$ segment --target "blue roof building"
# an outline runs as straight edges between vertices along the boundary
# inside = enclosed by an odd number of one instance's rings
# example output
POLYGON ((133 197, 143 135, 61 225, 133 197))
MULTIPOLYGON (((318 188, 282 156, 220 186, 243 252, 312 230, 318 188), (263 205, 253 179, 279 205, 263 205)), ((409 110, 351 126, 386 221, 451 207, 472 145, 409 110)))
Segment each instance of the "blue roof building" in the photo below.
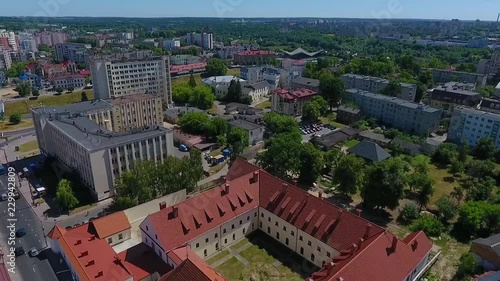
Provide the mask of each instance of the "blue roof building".
POLYGON ((41 89, 42 89, 42 80, 40 76, 27 72, 29 73, 24 73, 19 76, 19 79, 23 82, 28 82, 30 83, 32 88, 41 89))

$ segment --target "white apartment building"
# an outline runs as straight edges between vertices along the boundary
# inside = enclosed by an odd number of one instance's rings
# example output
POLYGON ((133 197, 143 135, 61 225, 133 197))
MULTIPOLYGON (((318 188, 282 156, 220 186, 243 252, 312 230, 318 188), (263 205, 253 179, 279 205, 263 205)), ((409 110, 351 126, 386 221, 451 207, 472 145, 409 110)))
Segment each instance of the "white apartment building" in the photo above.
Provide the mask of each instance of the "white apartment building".
POLYGON ((301 116, 303 112, 303 108, 306 103, 312 100, 312 99, 317 93, 311 90, 307 89, 299 89, 294 91, 290 91, 283 89, 278 89, 273 92, 271 100, 272 102, 272 111, 282 114, 290 116, 301 116))
POLYGON ((204 33, 206 32, 200 33, 193 32, 187 34, 186 37, 187 44, 192 44, 201 47, 206 50, 212 50, 214 47, 214 42, 213 33, 204 33))
POLYGON ((271 85, 267 81, 263 81, 251 84, 247 81, 238 77, 234 76, 215 76, 213 77, 209 77, 202 80, 203 83, 211 87, 214 91, 216 97, 221 98, 225 96, 228 92, 231 81, 240 82, 242 89, 241 98, 251 97, 254 101, 268 96, 271 90, 271 85))
POLYGON ((181 43, 180 39, 168 39, 163 41, 163 47, 168 50, 174 50, 181 47, 181 43))
POLYGON ((91 44, 68 43, 59 43, 55 45, 55 56, 58 61, 64 61, 68 60, 83 64, 87 63, 87 53, 91 48, 91 44))
POLYGON ((58 88, 67 89, 71 87, 75 89, 81 88, 85 87, 85 79, 82 75, 78 74, 70 74, 66 75, 60 75, 53 78, 53 84, 55 88, 58 88))
POLYGON ((90 67, 95 97, 99 99, 117 98, 123 96, 145 93, 156 95, 162 98, 164 107, 169 107, 172 103, 172 95, 170 69, 170 61, 168 56, 160 57, 145 57, 141 59, 127 58, 120 59, 114 58, 99 58, 97 57, 91 58, 90 67))
POLYGON ((257 167, 238 159, 230 170, 231 180, 224 180, 221 186, 202 193, 170 207, 162 207, 158 212, 150 214, 140 225, 142 242, 147 245, 168 264, 175 268, 186 254, 185 246, 202 258, 207 259, 229 247, 254 231, 259 230, 321 269, 307 280, 365 280, 353 278, 353 273, 348 273, 348 267, 353 266, 350 271, 380 274, 374 280, 395 280, 402 281, 411 280, 421 272, 427 263, 432 244, 423 232, 413 233, 402 241, 382 228, 363 219, 359 212, 355 214, 343 210, 296 187, 274 177, 257 167), (348 260, 342 267, 333 263, 348 260), (390 253, 391 266, 387 265, 390 253), (363 265, 363 261, 372 263, 363 265), (367 259, 360 258, 365 254, 367 259), (397 274, 393 269, 398 267, 397 274))
POLYGON ((12 65, 12 60, 9 51, 4 51, 0 50, 0 69, 8 70, 10 69, 12 65))
POLYGON ((500 148, 500 114, 487 112, 465 107, 456 107, 453 113, 450 123, 448 134, 448 139, 458 144, 462 143, 465 139, 470 146, 475 146, 480 138, 490 138, 494 142, 495 147, 500 148))
MULTIPOLYGON (((389 80, 377 77, 359 75, 355 74, 345 74, 340 77, 344 82, 346 89, 359 89, 365 91, 376 93, 380 93, 389 83, 389 80)), ((400 83, 401 87, 401 92, 396 96, 401 99, 413 102, 415 99, 417 89, 417 85, 406 83, 400 83)))

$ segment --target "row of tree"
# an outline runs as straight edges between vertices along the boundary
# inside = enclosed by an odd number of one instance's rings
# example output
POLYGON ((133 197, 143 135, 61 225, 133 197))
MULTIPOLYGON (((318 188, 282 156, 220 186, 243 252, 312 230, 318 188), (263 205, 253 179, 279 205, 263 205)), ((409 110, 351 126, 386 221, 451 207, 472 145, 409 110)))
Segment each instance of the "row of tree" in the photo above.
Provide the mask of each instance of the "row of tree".
POLYGON ((177 158, 173 156, 168 156, 163 163, 155 163, 151 161, 140 161, 134 162, 131 170, 124 173, 116 180, 116 193, 114 201, 114 208, 120 210, 128 208, 151 201, 156 198, 185 189, 188 193, 194 190, 198 182, 203 176, 203 171, 201 153, 198 149, 192 149, 189 156, 182 159, 177 158))
POLYGON ((192 83, 188 84, 173 85, 173 102, 179 105, 184 105, 188 103, 199 108, 199 109, 206 110, 211 108, 216 98, 209 86, 201 85, 196 85, 196 82, 192 83))

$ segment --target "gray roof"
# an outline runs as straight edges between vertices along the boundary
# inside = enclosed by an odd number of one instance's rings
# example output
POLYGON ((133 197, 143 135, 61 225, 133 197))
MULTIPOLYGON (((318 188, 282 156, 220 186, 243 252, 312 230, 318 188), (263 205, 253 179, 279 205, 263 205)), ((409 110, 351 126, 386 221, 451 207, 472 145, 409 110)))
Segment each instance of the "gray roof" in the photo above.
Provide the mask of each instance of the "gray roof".
POLYGON ((250 87, 254 89, 254 90, 263 89, 267 87, 269 88, 272 85, 267 81, 260 81, 262 82, 258 82, 253 84, 248 85, 248 87, 250 87))
POLYGON ((392 156, 377 144, 369 141, 364 140, 355 146, 347 150, 347 152, 354 154, 365 159, 369 160, 373 162, 380 162, 392 156))
POLYGON ((339 106, 337 110, 349 112, 354 114, 358 114, 361 110, 356 108, 349 107, 342 105, 340 106, 339 106))
POLYGON ((324 135, 317 139, 317 142, 323 146, 328 149, 339 143, 350 139, 350 136, 344 132, 340 130, 339 131, 335 131, 328 134, 324 135))
POLYGON ((173 119, 177 119, 179 116, 188 112, 205 112, 195 107, 173 107, 175 108, 171 108, 164 111, 164 116, 167 116, 173 119))
POLYGON ((298 77, 291 82, 294 83, 307 86, 315 87, 319 87, 320 85, 320 81, 316 79, 312 79, 303 77, 298 77))
POLYGON ((44 107, 33 109, 34 112, 41 115, 52 115, 64 113, 73 114, 82 114, 96 110, 100 110, 107 109, 111 110, 113 105, 105 100, 96 99, 98 100, 81 102, 63 105, 55 107, 44 107))
POLYGON ((374 132, 370 130, 368 130, 361 132, 359 135, 363 137, 368 138, 372 140, 381 141, 379 142, 389 143, 391 140, 385 137, 383 134, 379 134, 374 132))
POLYGON ((398 137, 397 137, 391 141, 391 145, 399 145, 404 149, 411 151, 417 151, 420 149, 420 145, 402 139, 398 137))
POLYGON ((494 235, 487 238, 481 238, 473 240, 472 243, 474 243, 479 244, 484 246, 489 247, 494 251, 500 256, 500 233, 495 235, 494 235))
POLYGON ((48 122, 65 134, 77 142, 85 148, 90 151, 123 145, 158 136, 164 135, 172 130, 157 126, 146 129, 139 129, 135 131, 119 132, 112 132, 100 126, 96 123, 86 117, 77 117, 75 118, 65 118, 49 119, 48 122))
POLYGON ((247 121, 240 119, 235 120, 228 123, 232 127, 240 127, 249 131, 252 130, 253 130, 264 127, 261 125, 260 125, 247 121))

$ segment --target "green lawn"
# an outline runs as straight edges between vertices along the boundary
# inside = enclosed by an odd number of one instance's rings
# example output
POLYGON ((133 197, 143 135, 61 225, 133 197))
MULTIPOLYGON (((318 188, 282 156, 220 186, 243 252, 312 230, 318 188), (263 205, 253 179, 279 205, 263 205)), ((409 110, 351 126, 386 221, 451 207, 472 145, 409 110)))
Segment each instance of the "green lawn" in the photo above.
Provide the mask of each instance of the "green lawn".
POLYGON ((33 140, 26 143, 19 145, 19 152, 22 153, 28 152, 32 151, 37 150, 39 149, 38 145, 37 140, 33 140))
POLYGON ((359 142, 359 141, 355 139, 353 139, 348 141, 343 145, 346 146, 347 148, 351 148, 360 143, 359 142))
POLYGON ((320 120, 323 124, 329 124, 336 127, 341 129, 347 127, 345 124, 343 124, 336 122, 336 114, 334 113, 331 114, 325 117, 321 117, 320 120))
POLYGON ((459 186, 459 180, 457 179, 450 181, 453 179, 453 175, 449 173, 447 169, 440 169, 433 164, 428 164, 429 174, 434 181, 434 193, 430 201, 431 205, 435 203, 441 197, 449 195, 453 190, 455 186, 459 186))
MULTIPOLYGON (((190 79, 190 78, 189 74, 188 76, 176 77, 172 77, 172 84, 173 86, 181 84, 185 84, 189 83, 190 79)), ((202 80, 200 74, 197 74, 193 75, 198 86, 202 84, 202 80)))
POLYGON ((225 250, 212 257, 207 260, 206 259, 206 263, 210 265, 213 264, 218 261, 223 259, 227 256, 229 255, 229 251, 225 250))
POLYGON ((215 268, 216 271, 221 274, 230 281, 245 280, 250 280, 248 279, 241 279, 239 278, 243 276, 243 271, 245 270, 245 266, 239 261, 234 257, 233 257, 221 265, 215 268))
POLYGON ((256 245, 252 245, 251 247, 240 253, 240 255, 248 261, 250 262, 267 263, 272 264, 275 260, 273 257, 268 254, 266 250, 256 245))
POLYGON ((260 109, 265 109, 269 107, 271 107, 272 104, 271 101, 267 100, 268 101, 265 101, 261 103, 256 105, 255 108, 260 109))
POLYGON ((5 121, 0 121, 0 131, 7 131, 16 130, 33 126, 33 120, 31 119, 24 119, 18 124, 13 124, 8 121, 8 119, 7 117, 5 121))
MULTIPOLYGON (((5 103, 5 115, 9 116, 13 113, 17 112, 23 114, 30 113, 30 107, 40 107, 40 103, 46 106, 58 106, 77 102, 81 101, 81 91, 76 92, 58 95, 42 96, 37 99, 28 99, 24 100, 10 101, 5 103)), ((92 90, 84 90, 86 93, 89 100, 94 99, 94 95, 92 90)))
POLYGON ((236 250, 240 248, 250 242, 249 241, 247 238, 243 238, 242 240, 235 244, 230 247, 231 249, 236 250))
POLYGON ((233 69, 228 69, 227 74, 225 75, 230 75, 239 77, 241 76, 241 72, 239 68, 235 68, 233 69))

